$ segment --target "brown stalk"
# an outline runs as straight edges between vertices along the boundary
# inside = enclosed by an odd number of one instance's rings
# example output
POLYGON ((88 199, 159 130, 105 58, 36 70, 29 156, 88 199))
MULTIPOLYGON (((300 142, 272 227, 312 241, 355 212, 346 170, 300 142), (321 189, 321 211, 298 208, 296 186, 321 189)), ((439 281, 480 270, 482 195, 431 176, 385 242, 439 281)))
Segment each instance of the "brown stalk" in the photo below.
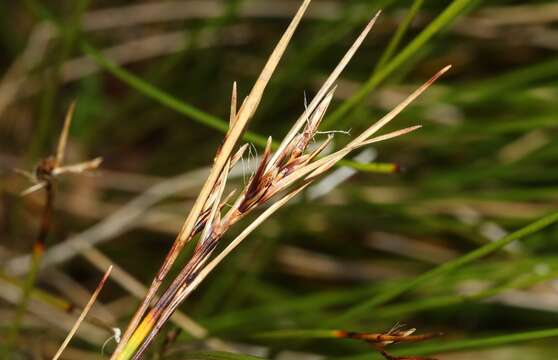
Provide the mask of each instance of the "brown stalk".
POLYGON ((165 323, 182 302, 209 274, 227 255, 231 252, 254 230, 270 216, 285 204, 292 198, 305 189, 307 184, 297 190, 287 195, 273 204, 255 220, 220 253, 210 262, 197 273, 188 271, 191 281, 182 284, 181 288, 176 293, 176 295, 172 302, 162 309, 159 315, 158 320, 133 359, 140 359, 146 349, 165 323))

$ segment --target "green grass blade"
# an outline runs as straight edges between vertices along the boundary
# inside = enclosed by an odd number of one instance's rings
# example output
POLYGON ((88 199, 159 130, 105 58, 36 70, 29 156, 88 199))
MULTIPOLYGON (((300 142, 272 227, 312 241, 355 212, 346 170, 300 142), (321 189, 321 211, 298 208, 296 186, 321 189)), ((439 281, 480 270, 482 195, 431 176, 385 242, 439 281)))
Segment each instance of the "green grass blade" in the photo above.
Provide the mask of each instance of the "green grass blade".
POLYGON ((552 271, 544 275, 530 274, 500 286, 489 288, 473 294, 465 295, 458 295, 440 296, 387 306, 382 308, 378 308, 371 317, 375 318, 390 319, 400 318, 408 314, 415 314, 420 311, 430 310, 447 306, 462 304, 468 302, 477 301, 498 295, 507 291, 514 289, 524 289, 530 287, 547 280, 555 279, 558 275, 558 271, 552 271))
POLYGON ((354 107, 361 103, 372 90, 401 66, 415 55, 430 39, 463 13, 465 9, 473 3, 473 0, 455 0, 433 21, 412 41, 388 63, 378 71, 373 73, 371 76, 357 92, 347 100, 333 113, 325 119, 323 124, 325 128, 330 128, 349 113, 354 107))
POLYGON ((336 335, 336 330, 322 329, 299 329, 295 330, 279 330, 273 331, 261 332, 251 337, 262 340, 281 340, 294 339, 298 340, 309 339, 324 339, 339 338, 336 335))
POLYGON ((413 20, 417 14, 423 4, 424 0, 414 0, 414 1, 402 22, 401 22, 396 31, 382 55, 378 61, 374 71, 376 72, 383 68, 386 63, 392 58, 400 43, 407 31, 413 20))
POLYGON ((497 241, 489 243, 465 255, 454 260, 450 261, 423 274, 410 281, 388 290, 365 302, 350 309, 340 316, 334 319, 333 323, 337 324, 345 322, 356 318, 376 307, 396 298, 407 291, 411 290, 435 277, 449 273, 461 267, 492 253, 504 247, 512 242, 523 238, 541 230, 553 224, 558 221, 558 211, 534 222, 508 235, 497 241))
MULTIPOLYGON (((163 91, 131 73, 108 59, 99 51, 85 40, 81 39, 79 45, 82 51, 89 56, 100 66, 128 85, 141 93, 178 112, 202 124, 220 131, 226 133, 228 129, 228 122, 205 112, 163 91)), ((351 167, 363 171, 369 172, 392 173, 396 171, 397 166, 393 164, 363 164, 348 160, 340 160, 337 165, 351 167)), ((43 7, 32 0, 27 1, 33 5, 29 7, 38 16, 53 23, 62 31, 64 31, 59 22, 43 7)), ((261 135, 250 132, 246 132, 243 138, 265 149, 267 138, 261 135)), ((275 148, 279 145, 273 142, 273 147, 275 148)))
MULTIPOLYGON (((138 77, 119 66, 105 57, 96 49, 87 42, 82 41, 80 45, 84 53, 91 57, 95 62, 116 77, 134 89, 168 107, 202 124, 225 133, 228 129, 228 123, 221 119, 205 112, 161 90, 138 77)), ((254 143, 260 146, 265 146, 267 139, 260 135, 248 132, 244 136, 245 139, 254 143)))

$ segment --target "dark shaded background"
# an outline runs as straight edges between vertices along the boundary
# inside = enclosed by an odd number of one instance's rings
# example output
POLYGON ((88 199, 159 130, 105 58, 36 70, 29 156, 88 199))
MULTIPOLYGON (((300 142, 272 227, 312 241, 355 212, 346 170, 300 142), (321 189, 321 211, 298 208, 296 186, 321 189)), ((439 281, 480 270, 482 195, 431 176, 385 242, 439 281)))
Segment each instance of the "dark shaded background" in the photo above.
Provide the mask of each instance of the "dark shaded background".
MULTIPOLYGON (((391 303, 340 324, 331 320, 389 287, 506 235, 554 210, 558 198, 556 156, 558 73, 558 5, 550 1, 314 1, 271 83, 249 130, 280 139, 304 107, 304 93, 313 94, 367 21, 380 8, 385 12, 339 82, 333 113, 371 77, 386 70, 433 22, 444 21, 444 26, 389 73, 360 103, 330 126, 356 135, 385 113, 445 64, 454 64, 450 72, 396 120, 396 128, 419 123, 424 127, 411 135, 380 144, 364 154, 383 164, 379 173, 368 167, 317 199, 311 194, 287 207, 266 223, 214 273, 181 308, 217 336, 236 343, 240 352, 282 358, 305 358, 293 351, 330 357, 374 356, 367 344, 338 340, 261 340, 253 336, 272 330, 339 328, 382 332, 400 321, 423 332, 442 331, 447 335, 433 344, 458 344, 439 359, 539 359, 556 357, 555 339, 520 342, 505 340, 497 346, 468 345, 460 341, 556 328, 558 299, 555 225, 508 246, 497 253, 418 287, 391 303), (423 3, 390 59, 379 67, 377 63, 410 9, 423 3), (459 7, 456 18, 439 17, 448 6, 459 7), (272 348, 268 353, 253 344, 272 348)), ((39 2, 50 14, 45 14, 34 1, 1 1, 0 8, 0 256, 5 270, 0 279, 0 331, 9 329, 18 297, 12 279, 14 260, 29 252, 36 233, 43 200, 41 192, 23 198, 17 195, 30 184, 11 169, 31 169, 39 159, 53 152, 70 101, 78 100, 68 151, 68 162, 103 156, 102 169, 94 174, 63 177, 58 183, 53 228, 47 244, 49 248, 106 220, 150 188, 182 173, 187 184, 171 191, 126 226, 116 223, 96 251, 49 267, 40 273, 39 288, 80 308, 99 279, 104 259, 115 263, 146 285, 160 264, 204 179, 200 170, 209 164, 224 134, 145 95, 145 89, 131 86, 84 55, 82 45, 85 40, 132 74, 204 112, 227 119, 232 81, 238 81, 241 97, 245 96, 300 1, 287 0, 232 1, 80 1, 39 2), (61 34, 45 20, 49 15, 59 20, 64 30, 61 34)), ((98 359, 102 342, 110 337, 109 327, 124 327, 138 301, 120 284, 110 280, 92 319, 72 344, 66 358, 98 359)), ((75 318, 41 297, 25 320, 24 335, 17 347, 29 356, 49 358, 67 331, 63 321, 75 318)), ((182 333, 166 356, 206 346, 182 333)), ((337 134, 336 145, 346 143, 351 135, 337 134)))

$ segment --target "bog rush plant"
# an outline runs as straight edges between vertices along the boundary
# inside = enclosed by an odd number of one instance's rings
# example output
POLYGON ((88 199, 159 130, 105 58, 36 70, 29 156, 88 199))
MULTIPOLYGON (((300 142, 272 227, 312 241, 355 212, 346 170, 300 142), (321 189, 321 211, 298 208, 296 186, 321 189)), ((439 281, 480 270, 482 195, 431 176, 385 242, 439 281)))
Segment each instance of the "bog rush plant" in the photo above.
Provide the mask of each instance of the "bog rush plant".
POLYGON ((242 157, 248 145, 238 146, 238 142, 248 123, 257 109, 266 87, 293 34, 311 0, 305 0, 277 45, 251 91, 237 111, 237 97, 236 84, 233 85, 229 129, 215 157, 213 167, 173 245, 153 281, 142 303, 129 324, 111 359, 122 360, 141 358, 162 327, 177 308, 210 272, 261 223, 351 152, 366 145, 400 136, 418 129, 420 125, 406 128, 378 136, 373 136, 451 67, 443 68, 390 112, 342 148, 326 156, 320 157, 321 152, 333 139, 332 134, 312 152, 308 148, 317 134, 321 122, 334 96, 335 82, 366 37, 378 17, 379 13, 370 21, 279 145, 273 151, 273 143, 270 137, 258 166, 243 189, 225 195, 228 173, 242 157), (186 243, 198 235, 199 237, 192 256, 166 290, 156 299, 159 288, 186 243), (212 260, 211 258, 226 232, 237 222, 263 204, 270 205, 219 253, 212 260), (233 204, 225 211, 225 203, 233 204))

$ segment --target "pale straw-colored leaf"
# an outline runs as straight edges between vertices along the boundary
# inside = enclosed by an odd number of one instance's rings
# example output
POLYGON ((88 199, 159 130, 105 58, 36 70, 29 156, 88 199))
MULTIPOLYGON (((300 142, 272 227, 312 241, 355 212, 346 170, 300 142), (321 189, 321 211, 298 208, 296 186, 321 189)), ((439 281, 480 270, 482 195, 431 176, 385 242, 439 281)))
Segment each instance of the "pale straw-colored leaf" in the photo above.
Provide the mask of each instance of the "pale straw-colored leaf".
POLYGON ((57 167, 52 171, 52 175, 56 176, 61 174, 70 173, 79 174, 88 171, 96 170, 101 164, 103 160, 101 157, 97 157, 97 158, 76 164, 58 167, 57 167))
POLYGON ((227 180, 228 174, 229 164, 227 164, 218 183, 218 186, 215 192, 215 198, 208 218, 203 232, 201 236, 200 242, 210 238, 210 235, 217 220, 217 214, 220 209, 221 201, 223 195, 227 180))
POLYGON ((76 103, 75 101, 71 103, 66 115, 62 131, 61 132, 59 140, 55 157, 55 167, 58 167, 62 165, 64 160, 65 151, 69 134, 69 132, 73 118, 75 110, 76 103))
POLYGON ((447 65, 436 73, 435 75, 421 86, 403 101, 387 114, 373 125, 352 141, 351 144, 355 143, 359 143, 367 139, 379 130, 396 117, 400 113, 412 102, 431 86, 436 80, 450 69, 452 65, 447 65))
POLYGON ((52 359, 57 360, 61 355, 71 340, 81 324, 84 320, 90 310, 95 302, 99 294, 106 282, 112 270, 112 266, 110 266, 105 273, 103 277, 84 308, 65 339, 56 353, 52 359))
POLYGON ((381 12, 379 10, 371 21, 367 25, 362 32, 324 83, 304 112, 295 123, 291 129, 284 138, 270 162, 270 164, 275 164, 282 153, 299 131, 303 127, 309 116, 321 102, 323 98, 328 92, 340 75, 357 51, 372 28, 381 12))
POLYGON ((319 124, 323 118, 334 96, 337 86, 333 86, 320 103, 312 115, 310 119, 310 127, 315 129, 319 124))
POLYGON ((230 110, 230 116, 229 125, 231 129, 234 125, 234 121, 236 117, 237 113, 237 85, 236 80, 233 84, 231 99, 230 110))
MULTIPOLYGON (((375 143, 387 140, 407 134, 416 130, 417 130, 423 126, 421 125, 416 125, 414 126, 413 126, 402 129, 395 131, 382 135, 372 138, 361 143, 360 143, 358 147, 361 147, 369 145, 373 143, 375 143)), ((355 149, 357 148, 353 148, 353 150, 355 149)))
POLYGON ((305 166, 295 170, 281 181, 281 186, 285 187, 289 186, 296 181, 306 176, 316 176, 315 170, 323 166, 322 170, 317 172, 321 172, 344 157, 362 143, 367 140, 375 133, 388 123, 400 113, 414 100, 438 79, 442 75, 452 67, 449 65, 442 69, 410 95, 391 111, 343 148, 329 155, 315 161, 305 166))
POLYGON ((38 183, 34 185, 33 185, 20 193, 20 196, 26 196, 39 190, 45 187, 48 184, 44 181, 42 181, 38 183))
POLYGON ((422 127, 421 125, 417 125, 388 133, 368 140, 354 145, 343 148, 341 152, 327 162, 316 169, 306 176, 306 180, 307 179, 313 178, 321 175, 335 165, 339 161, 351 152, 359 148, 375 143, 401 136, 414 131, 422 127))
POLYGON ((307 162, 308 163, 312 161, 330 144, 334 137, 332 134, 329 134, 326 139, 326 140, 321 143, 318 148, 316 148, 313 152, 308 155, 307 162))
POLYGON ((18 174, 24 177, 31 182, 34 183, 37 181, 35 175, 28 171, 17 168, 14 168, 13 171, 18 174))

